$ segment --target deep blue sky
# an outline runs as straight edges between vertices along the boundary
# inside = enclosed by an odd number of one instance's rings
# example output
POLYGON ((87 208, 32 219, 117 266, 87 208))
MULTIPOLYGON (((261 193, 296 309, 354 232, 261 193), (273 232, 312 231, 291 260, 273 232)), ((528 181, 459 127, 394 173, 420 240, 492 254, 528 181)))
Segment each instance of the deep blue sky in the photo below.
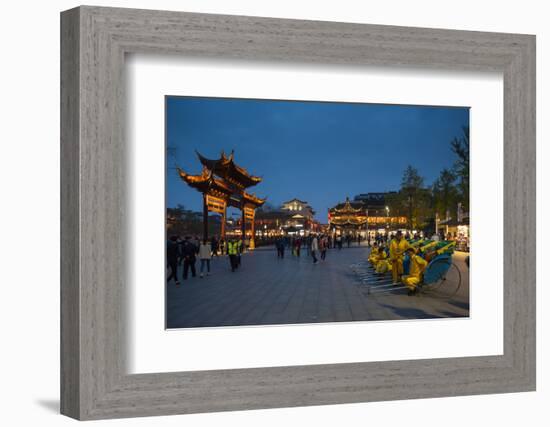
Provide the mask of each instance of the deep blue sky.
POLYGON ((249 190, 261 197, 268 196, 268 202, 276 206, 295 197, 309 202, 316 211, 319 221, 327 223, 327 208, 359 193, 399 190, 403 170, 410 164, 418 169, 427 184, 431 184, 443 168, 452 166, 455 157, 450 148, 450 141, 456 136, 462 136, 461 126, 469 126, 469 108, 284 101, 182 97, 166 97, 167 173, 167 206, 172 207, 180 203, 190 210, 202 210, 202 199, 200 193, 189 187, 179 178, 175 169, 176 164, 189 173, 200 173, 201 167, 194 150, 210 158, 218 158, 222 148, 228 153, 235 149, 235 161, 253 174, 263 176, 263 181, 249 190))

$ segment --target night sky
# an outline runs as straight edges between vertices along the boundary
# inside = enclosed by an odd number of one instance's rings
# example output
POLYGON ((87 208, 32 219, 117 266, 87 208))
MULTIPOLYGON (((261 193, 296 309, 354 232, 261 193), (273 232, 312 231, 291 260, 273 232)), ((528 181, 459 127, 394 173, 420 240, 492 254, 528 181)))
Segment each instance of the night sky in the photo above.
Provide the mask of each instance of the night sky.
POLYGON ((228 154, 234 149, 236 163, 255 175, 262 176, 264 181, 248 190, 259 196, 268 198, 267 202, 275 206, 295 197, 308 202, 316 212, 316 218, 323 223, 327 223, 327 208, 361 193, 399 190, 403 171, 409 164, 418 169, 427 184, 432 184, 442 169, 453 165, 455 156, 450 147, 451 139, 462 136, 462 126, 469 126, 469 109, 464 107, 442 107, 260 100, 183 97, 166 97, 167 189, 167 208, 179 204, 196 211, 202 211, 202 198, 199 192, 187 186, 179 177, 175 169, 176 164, 188 173, 199 174, 202 167, 195 153, 195 149, 208 158, 219 158, 222 148, 228 154))

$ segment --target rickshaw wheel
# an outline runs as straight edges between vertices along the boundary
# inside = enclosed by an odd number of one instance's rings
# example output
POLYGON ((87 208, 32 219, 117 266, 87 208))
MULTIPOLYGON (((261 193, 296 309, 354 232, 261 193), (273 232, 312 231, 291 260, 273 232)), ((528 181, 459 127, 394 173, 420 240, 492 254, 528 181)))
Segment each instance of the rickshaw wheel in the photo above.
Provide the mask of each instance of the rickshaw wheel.
POLYGON ((423 291, 430 294, 430 295, 442 298, 450 298, 456 295, 461 285, 461 273, 458 267, 453 263, 451 263, 447 272, 440 277, 434 282, 428 285, 423 285, 423 291))

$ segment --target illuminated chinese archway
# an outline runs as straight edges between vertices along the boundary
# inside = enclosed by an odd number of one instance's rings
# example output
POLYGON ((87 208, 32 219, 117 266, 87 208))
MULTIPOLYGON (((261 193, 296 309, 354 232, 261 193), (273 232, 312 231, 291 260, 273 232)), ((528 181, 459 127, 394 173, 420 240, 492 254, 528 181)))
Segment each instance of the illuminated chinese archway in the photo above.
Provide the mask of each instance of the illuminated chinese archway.
POLYGON ((231 206, 241 210, 241 235, 244 241, 246 234, 246 224, 251 223, 251 234, 249 246, 252 250, 255 246, 255 210, 266 202, 264 200, 245 190, 261 182, 262 178, 250 174, 243 168, 235 164, 233 151, 227 157, 223 150, 219 159, 208 159, 197 152, 197 156, 203 167, 201 174, 197 175, 189 175, 181 169, 177 168, 180 178, 190 186, 196 189, 203 194, 203 239, 208 240, 208 212, 219 213, 222 217, 220 235, 224 239, 227 211, 227 207, 231 206))

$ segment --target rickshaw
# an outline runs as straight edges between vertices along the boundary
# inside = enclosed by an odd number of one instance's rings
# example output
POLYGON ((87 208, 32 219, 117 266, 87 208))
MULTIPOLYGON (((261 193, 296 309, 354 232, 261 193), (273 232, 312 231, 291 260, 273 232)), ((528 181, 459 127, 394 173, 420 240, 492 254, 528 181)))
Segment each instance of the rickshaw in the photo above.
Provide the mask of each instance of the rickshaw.
MULTIPOLYGON (((455 246, 455 241, 439 241, 423 240, 421 241, 409 241, 410 246, 416 247, 419 255, 426 259, 429 263, 423 273, 418 288, 421 293, 431 294, 432 296, 444 298, 451 298, 457 293, 461 285, 461 274, 459 268, 453 263, 452 258, 455 246)), ((361 283, 366 286, 367 294, 391 293, 408 288, 401 283, 395 284, 392 283, 391 271, 385 274, 377 274, 374 268, 368 263, 361 262, 352 265, 352 268, 359 277, 361 283)), ((406 255, 404 262, 404 274, 408 274, 408 265, 410 261, 406 255)))

